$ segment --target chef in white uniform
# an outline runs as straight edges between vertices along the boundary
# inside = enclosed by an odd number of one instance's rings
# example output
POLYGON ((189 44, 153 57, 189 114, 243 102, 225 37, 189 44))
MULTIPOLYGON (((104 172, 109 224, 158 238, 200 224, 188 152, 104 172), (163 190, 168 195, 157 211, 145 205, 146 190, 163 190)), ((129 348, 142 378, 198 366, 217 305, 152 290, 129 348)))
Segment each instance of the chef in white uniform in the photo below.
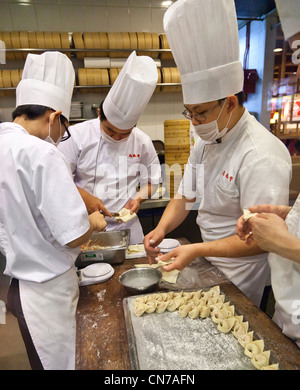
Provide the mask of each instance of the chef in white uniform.
MULTIPOLYGON (((237 225, 237 233, 242 239, 246 239, 249 244, 253 241, 262 249, 269 252, 269 262, 271 270, 271 281, 275 299, 275 311, 273 319, 279 326, 284 334, 294 340, 300 348, 300 194, 292 207, 285 206, 263 205, 250 207, 249 210, 254 213, 259 213, 256 218, 252 218, 247 222, 240 218, 237 225)), ((276 5, 284 33, 285 39, 289 41, 290 47, 296 49, 300 42, 300 8, 298 0, 276 0, 276 5), (295 40, 298 40, 298 45, 294 44, 295 40)), ((300 65, 299 63, 297 74, 300 79, 300 65)))
POLYGON ((141 202, 148 198, 156 190, 161 178, 161 169, 156 152, 150 137, 136 126, 137 121, 148 103, 154 91, 158 77, 157 68, 152 58, 145 56, 138 56, 133 51, 128 58, 110 91, 101 105, 99 117, 71 127, 69 132, 73 135, 69 140, 59 145, 59 149, 68 161, 76 184, 86 204, 88 211, 100 210, 108 217, 106 230, 112 230, 131 229, 130 244, 142 243, 144 237, 143 232, 139 219, 135 218, 126 223, 121 224, 113 218, 111 213, 117 213, 124 207, 136 213, 138 212, 141 202), (139 184, 140 189, 136 191, 139 184))
POLYGON ((0 184, 0 250, 6 257, 6 267, 4 273, 12 278, 8 296, 8 307, 18 319, 32 369, 75 369, 76 310, 78 298, 78 280, 74 264, 81 245, 88 240, 93 230, 101 231, 107 226, 103 216, 98 211, 88 217, 85 205, 73 181, 68 165, 55 146, 63 138, 69 116, 75 73, 71 62, 64 54, 56 52, 46 52, 41 55, 28 54, 25 64, 22 77, 16 91, 16 108, 13 114, 14 121, 0 124, 0 163, 1 167, 0 184))
POLYGON ((236 14, 234 0, 179 0, 168 8, 164 17, 164 28, 176 63, 181 75, 184 105, 186 109, 184 115, 192 121, 195 131, 200 137, 190 155, 178 193, 169 203, 157 227, 145 237, 144 243, 151 263, 160 250, 156 248, 164 237, 184 220, 190 210, 189 203, 199 200, 199 208, 197 222, 200 228, 203 243, 180 247, 162 257, 162 261, 175 256, 175 261, 164 269, 182 269, 198 256, 204 257, 219 269, 259 307, 265 286, 270 284, 270 272, 267 261, 267 255, 263 253, 257 254, 255 246, 248 246, 235 235, 236 222, 244 209, 251 205, 254 198, 261 203, 277 203, 288 204, 288 189, 291 176, 291 158, 285 146, 259 123, 247 110, 240 99, 243 86, 243 70, 239 58, 239 46, 236 14))

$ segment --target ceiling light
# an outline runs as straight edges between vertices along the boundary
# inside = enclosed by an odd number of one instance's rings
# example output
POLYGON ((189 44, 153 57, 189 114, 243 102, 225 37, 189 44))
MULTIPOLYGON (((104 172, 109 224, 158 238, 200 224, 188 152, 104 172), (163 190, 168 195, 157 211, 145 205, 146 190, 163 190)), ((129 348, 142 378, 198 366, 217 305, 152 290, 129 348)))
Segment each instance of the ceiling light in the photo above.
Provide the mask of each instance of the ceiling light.
POLYGON ((272 51, 276 52, 280 52, 284 49, 280 48, 276 48, 272 51))

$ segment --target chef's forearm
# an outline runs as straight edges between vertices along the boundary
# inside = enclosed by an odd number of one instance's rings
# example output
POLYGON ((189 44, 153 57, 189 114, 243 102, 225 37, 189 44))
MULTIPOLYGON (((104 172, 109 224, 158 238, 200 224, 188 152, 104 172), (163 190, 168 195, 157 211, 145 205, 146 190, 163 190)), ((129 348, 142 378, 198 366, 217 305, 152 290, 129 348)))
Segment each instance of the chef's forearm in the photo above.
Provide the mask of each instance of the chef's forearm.
POLYGON ((140 204, 141 203, 148 199, 151 199, 152 196, 156 191, 158 187, 158 185, 154 185, 154 184, 149 183, 141 187, 141 189, 137 192, 133 198, 134 199, 139 200, 140 204))
POLYGON ((225 257, 234 258, 252 256, 259 254, 266 253, 262 250, 254 243, 249 246, 243 241, 238 238, 239 237, 235 235, 226 238, 208 242, 196 244, 196 251, 198 256, 207 257, 225 257))
POLYGON ((157 228, 163 230, 164 234, 168 234, 180 225, 185 219, 189 213, 190 208, 186 206, 196 201, 194 200, 189 200, 183 196, 180 198, 175 198, 171 199, 166 208, 158 224, 157 228))
POLYGON ((274 252, 284 258, 300 263, 300 240, 288 232, 285 238, 282 242, 278 242, 274 243, 274 252))

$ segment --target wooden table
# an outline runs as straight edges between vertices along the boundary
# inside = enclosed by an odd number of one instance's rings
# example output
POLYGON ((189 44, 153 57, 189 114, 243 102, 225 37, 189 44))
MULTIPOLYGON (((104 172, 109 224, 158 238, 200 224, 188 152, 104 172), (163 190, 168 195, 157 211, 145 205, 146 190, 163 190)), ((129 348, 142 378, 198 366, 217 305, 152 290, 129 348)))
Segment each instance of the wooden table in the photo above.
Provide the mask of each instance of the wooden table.
MULTIPOLYGON (((80 296, 77 313, 77 337, 76 370, 131 370, 123 307, 123 299, 129 295, 118 280, 119 276, 127 270, 140 263, 148 263, 147 258, 126 260, 123 264, 114 266, 115 273, 109 281, 100 284, 80 287, 80 296)), ((186 283, 185 289, 190 289, 220 285, 224 293, 244 317, 244 321, 249 321, 250 327, 259 337, 265 341, 265 348, 270 350, 283 369, 290 370, 300 370, 300 350, 293 341, 283 335, 280 328, 263 312, 256 306, 234 285, 223 276, 219 271, 203 258, 193 261, 187 269, 192 275, 196 275, 196 278, 192 278, 193 283, 186 283)), ((165 289, 166 284, 162 283, 159 288, 161 290, 165 289)), ((180 239, 182 244, 187 243, 186 239, 180 239)))

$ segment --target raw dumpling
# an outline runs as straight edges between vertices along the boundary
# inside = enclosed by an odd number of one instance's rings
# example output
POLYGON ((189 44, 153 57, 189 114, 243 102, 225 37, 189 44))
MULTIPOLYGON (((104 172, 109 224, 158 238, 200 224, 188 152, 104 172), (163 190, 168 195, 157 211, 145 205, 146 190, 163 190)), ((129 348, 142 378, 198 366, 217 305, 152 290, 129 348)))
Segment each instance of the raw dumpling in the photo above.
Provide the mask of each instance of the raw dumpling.
POLYGON ((139 316, 143 315, 147 308, 147 305, 143 303, 137 303, 134 307, 134 311, 136 315, 136 316, 140 317, 139 316))
POLYGON ((251 363, 258 369, 263 369, 261 368, 269 365, 270 353, 270 351, 265 351, 256 355, 255 354, 251 360, 251 363))
POLYGON ((196 307, 192 308, 188 313, 188 316, 193 319, 199 317, 199 309, 196 307))
POLYGON ((179 315, 183 318, 187 316, 189 311, 192 309, 190 305, 186 304, 179 307, 179 315))
POLYGON ((168 304, 168 302, 158 302, 156 309, 156 312, 160 314, 164 312, 167 308, 168 304))
POLYGON ((244 334, 242 334, 237 337, 238 341, 242 346, 243 347, 245 348, 246 345, 253 341, 253 331, 249 332, 244 334))
POLYGON ((145 310, 147 314, 153 313, 156 309, 158 302, 156 301, 150 301, 146 303, 146 310, 145 310))
POLYGON ((167 306, 167 310, 171 312, 175 311, 178 308, 177 303, 175 299, 171 299, 167 301, 168 305, 167 306))
POLYGON ((239 323, 235 323, 234 328, 232 332, 235 337, 238 338, 239 336, 244 334, 248 332, 248 329, 249 325, 248 321, 246 322, 242 322, 241 324, 239 323))
POLYGON ((199 291, 194 292, 192 296, 193 299, 200 299, 201 298, 201 294, 202 290, 197 290, 199 291))
POLYGON ((218 324, 218 330, 224 333, 228 333, 230 331, 234 324, 234 318, 228 318, 224 320, 221 320, 218 324))
POLYGON ((211 314, 212 320, 213 322, 218 323, 223 320, 228 318, 228 313, 227 309, 221 309, 217 311, 213 311, 211 314))
POLYGON ((210 308, 206 306, 198 306, 199 309, 200 307, 199 313, 200 318, 205 318, 209 317, 210 313, 210 308))
POLYGON ((279 370, 279 364, 277 363, 275 364, 274 364, 262 367, 261 370, 279 370))
POLYGON ((246 344, 244 352, 248 357, 252 358, 256 355, 261 354, 259 353, 263 352, 264 346, 264 341, 262 340, 256 340, 252 342, 251 342, 248 344, 246 344))

